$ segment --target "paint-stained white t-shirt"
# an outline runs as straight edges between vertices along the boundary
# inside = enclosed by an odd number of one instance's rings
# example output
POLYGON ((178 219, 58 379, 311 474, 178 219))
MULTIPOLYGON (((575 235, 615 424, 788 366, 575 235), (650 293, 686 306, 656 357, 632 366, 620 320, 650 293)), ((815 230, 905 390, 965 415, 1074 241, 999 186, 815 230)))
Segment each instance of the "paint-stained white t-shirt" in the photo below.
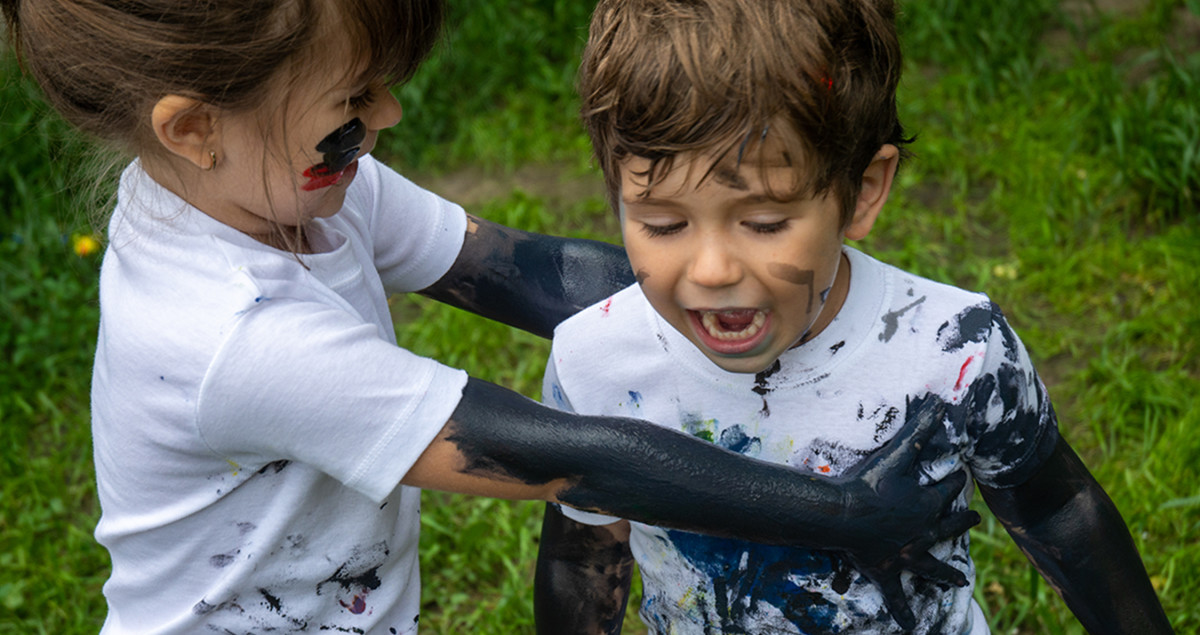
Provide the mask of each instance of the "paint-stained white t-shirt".
MULTIPOLYGON (((551 405, 584 414, 633 416, 687 432, 742 454, 830 476, 838 475, 889 440, 924 401, 938 398, 950 406, 944 434, 939 431, 922 457, 925 475, 936 479, 963 467, 979 482, 1000 488, 1024 482, 1054 448, 1056 424, 1050 402, 1023 346, 988 297, 924 279, 885 264, 846 247, 852 277, 847 299, 833 322, 813 339, 782 354, 777 365, 759 374, 726 373, 655 312, 636 284, 566 320, 556 331, 542 398, 551 405)), ((631 545, 645 585, 641 618, 658 634, 757 633, 900 633, 875 587, 836 552, 761 545, 632 523, 631 545)), ((974 574, 967 535, 935 545, 931 553, 965 573, 972 584, 959 589, 905 576, 905 588, 917 617, 919 634, 987 633, 987 626, 972 597, 974 574)), ((613 519, 564 508, 565 514, 581 522, 600 525, 613 519)), ((955 504, 965 509, 973 487, 968 485, 955 504)))
POLYGON ((109 610, 102 633, 254 633, 281 632, 413 633, 419 612, 418 536, 419 491, 398 483, 445 423, 460 399, 466 375, 397 346, 386 295, 426 288, 446 273, 460 251, 466 226, 466 213, 365 156, 347 192, 344 208, 331 218, 315 220, 310 240, 319 253, 297 257, 262 244, 206 216, 154 182, 136 162, 123 173, 101 273, 101 317, 92 391, 94 451, 102 515, 95 535, 112 557, 112 574, 104 588, 109 610))

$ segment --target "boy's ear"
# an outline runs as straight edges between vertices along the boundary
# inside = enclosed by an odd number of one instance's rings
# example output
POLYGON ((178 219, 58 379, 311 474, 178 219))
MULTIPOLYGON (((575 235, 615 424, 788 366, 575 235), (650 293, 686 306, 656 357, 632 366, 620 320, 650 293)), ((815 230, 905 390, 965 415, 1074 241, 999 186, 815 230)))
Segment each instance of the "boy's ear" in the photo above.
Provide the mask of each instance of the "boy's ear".
POLYGON ((855 240, 865 238, 873 226, 888 198, 899 161, 899 149, 891 144, 884 144, 863 173, 861 189, 857 199, 854 214, 844 233, 846 237, 855 240))
POLYGON ((186 160, 202 169, 214 168, 216 147, 214 143, 217 126, 215 114, 212 108, 200 101, 178 95, 167 95, 156 103, 151 114, 151 121, 154 132, 159 141, 169 152, 186 160))

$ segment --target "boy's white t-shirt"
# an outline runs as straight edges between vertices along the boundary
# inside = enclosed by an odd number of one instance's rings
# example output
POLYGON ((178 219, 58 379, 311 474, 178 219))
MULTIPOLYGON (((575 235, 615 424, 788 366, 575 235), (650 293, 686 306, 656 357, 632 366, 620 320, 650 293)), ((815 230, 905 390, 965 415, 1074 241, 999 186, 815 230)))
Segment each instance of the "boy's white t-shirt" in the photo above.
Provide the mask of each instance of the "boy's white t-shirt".
MULTIPOLYGON (((846 247, 851 267, 850 293, 833 323, 811 340, 784 353, 778 366, 757 374, 725 373, 655 312, 636 284, 564 321, 556 330, 542 397, 549 405, 589 415, 633 416, 685 431, 746 455, 831 476, 840 474, 895 434, 924 397, 935 395, 951 405, 945 435, 937 434, 922 457, 925 475, 937 479, 962 466, 978 481, 1000 488, 1024 482, 1053 449, 1055 422, 1050 403, 1025 350, 996 307, 984 296, 914 276, 846 247)), ((720 633, 899 633, 876 588, 835 552, 761 545, 632 523, 631 545, 643 579, 642 619, 658 634, 720 633)), ((987 633, 988 627, 972 597, 974 574, 967 535, 934 546, 932 554, 964 572, 973 585, 949 589, 905 575, 905 588, 919 623, 916 633, 987 633)), ((604 524, 614 519, 563 507, 567 516, 588 524, 604 524)), ((969 484, 955 504, 965 509, 974 487, 969 484)))
POLYGON ((339 214, 315 221, 311 239, 321 253, 298 256, 268 247, 205 215, 153 181, 136 162, 123 173, 101 273, 101 317, 92 391, 94 450, 102 515, 95 537, 112 555, 112 575, 103 589, 110 609, 102 633, 300 632, 415 633, 420 597, 418 568, 419 490, 397 485, 456 408, 467 375, 397 347, 386 295, 425 289, 447 272, 461 249, 467 221, 462 209, 420 188, 369 157, 363 157, 339 214))

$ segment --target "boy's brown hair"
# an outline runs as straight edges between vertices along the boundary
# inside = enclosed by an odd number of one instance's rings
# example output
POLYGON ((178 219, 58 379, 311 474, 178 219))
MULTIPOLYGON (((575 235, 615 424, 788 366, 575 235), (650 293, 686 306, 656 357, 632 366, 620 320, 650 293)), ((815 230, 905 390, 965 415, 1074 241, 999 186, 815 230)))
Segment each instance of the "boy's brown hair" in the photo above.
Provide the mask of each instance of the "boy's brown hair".
POLYGON ((797 171, 793 189, 770 194, 781 199, 831 194, 840 197, 843 225, 853 212, 863 172, 882 145, 891 143, 902 149, 907 141, 896 112, 895 94, 900 74, 901 58, 892 0, 600 0, 593 16, 579 77, 583 116, 615 210, 620 194, 620 163, 633 155, 651 160, 645 193, 671 169, 675 154, 698 151, 716 162, 762 148, 769 134, 785 146, 785 157, 797 171))

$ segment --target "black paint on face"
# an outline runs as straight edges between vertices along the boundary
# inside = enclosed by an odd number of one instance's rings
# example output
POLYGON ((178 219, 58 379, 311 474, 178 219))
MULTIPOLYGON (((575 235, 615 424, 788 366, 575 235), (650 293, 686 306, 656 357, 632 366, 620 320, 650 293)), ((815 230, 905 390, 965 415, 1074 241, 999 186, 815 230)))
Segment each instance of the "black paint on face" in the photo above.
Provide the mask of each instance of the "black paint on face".
POLYGON ((323 153, 323 162, 309 167, 303 174, 311 180, 304 187, 307 191, 333 184, 340 174, 356 157, 366 136, 366 127, 360 118, 356 117, 328 135, 317 144, 316 151, 323 153))
POLYGON ((810 270, 801 270, 792 265, 784 263, 769 263, 768 268, 769 273, 779 279, 798 285, 806 285, 809 291, 808 304, 807 309, 810 313, 813 309, 814 295, 814 271, 810 270))

